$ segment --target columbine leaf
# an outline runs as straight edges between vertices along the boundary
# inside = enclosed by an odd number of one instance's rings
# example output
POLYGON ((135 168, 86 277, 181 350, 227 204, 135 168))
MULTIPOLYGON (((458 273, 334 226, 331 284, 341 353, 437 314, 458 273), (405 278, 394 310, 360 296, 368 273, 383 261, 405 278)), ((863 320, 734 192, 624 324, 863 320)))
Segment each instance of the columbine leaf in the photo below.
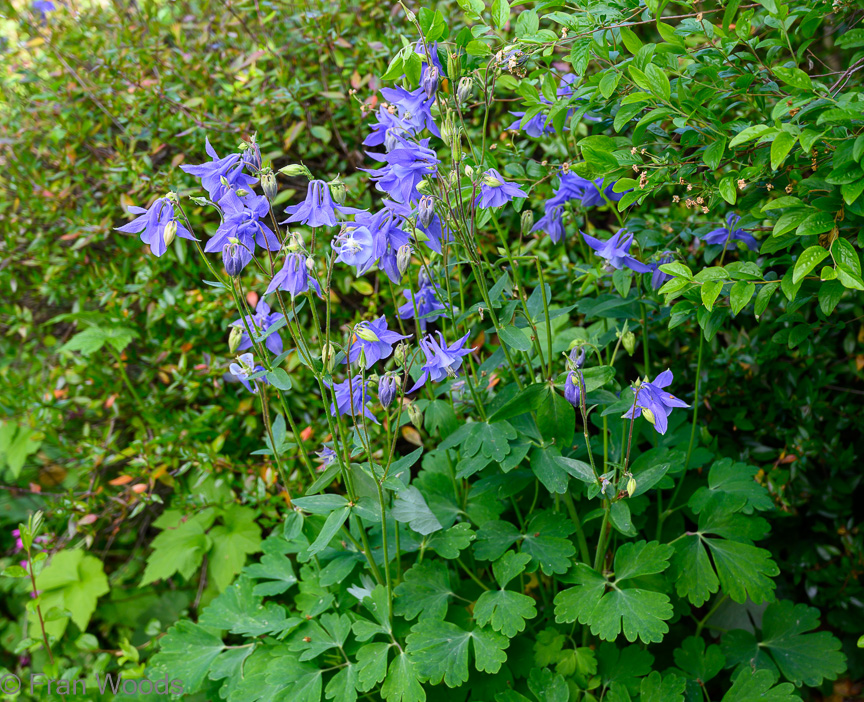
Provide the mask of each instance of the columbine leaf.
POLYGON ((427 549, 434 551, 443 558, 452 560, 458 558, 461 552, 470 546, 476 535, 467 522, 455 524, 455 525, 444 531, 435 532, 429 539, 427 543, 427 549))
POLYGON ((819 611, 804 604, 796 605, 789 601, 779 601, 768 605, 762 617, 761 642, 750 631, 734 630, 723 636, 722 646, 730 664, 736 665, 742 670, 768 670, 776 678, 778 672, 797 686, 805 685, 815 687, 821 685, 824 679, 833 680, 846 669, 844 654, 840 650, 840 641, 827 631, 808 633, 819 626, 819 611))
POLYGON ((765 670, 757 670, 751 674, 747 671, 743 671, 736 677, 732 686, 722 699, 722 702, 752 702, 756 700, 763 702, 800 702, 800 698, 794 694, 794 686, 786 682, 773 688, 774 679, 770 672, 765 670))
POLYGON ((425 702, 426 694, 421 685, 413 662, 406 651, 396 656, 390 664, 385 681, 381 689, 381 696, 388 702, 425 702))
MULTIPOLYGON (((264 555, 259 562, 246 566, 243 573, 250 578, 263 581, 254 587, 253 594, 260 596, 271 596, 281 594, 298 582, 294 573, 291 560, 282 554, 270 552, 264 555)), ((268 548, 265 541, 264 549, 268 548)))
POLYGON ((702 684, 711 680, 723 669, 726 659, 718 645, 714 644, 707 647, 703 638, 692 636, 685 639, 682 643, 681 648, 675 650, 674 655, 675 662, 685 676, 702 684))
POLYGON ((592 632, 603 640, 612 641, 623 631, 627 640, 633 642, 638 638, 647 643, 660 641, 669 630, 664 620, 671 618, 673 611, 669 599, 665 594, 620 585, 629 579, 666 570, 673 549, 655 542, 625 543, 616 554, 614 564, 615 580, 611 581, 584 564, 577 564, 573 576, 577 585, 561 592, 554 599, 556 621, 569 623, 577 620, 590 626, 592 632))
POLYGON ((351 664, 347 664, 332 677, 325 688, 325 698, 329 700, 336 700, 336 702, 355 702, 357 698, 356 683, 357 685, 357 669, 355 665, 351 664))
POLYGON ((227 630, 235 634, 243 634, 249 636, 256 636, 269 634, 276 635, 295 627, 302 622, 298 617, 286 618, 286 610, 275 602, 262 603, 262 598, 254 594, 252 581, 242 576, 238 581, 213 600, 201 615, 200 625, 219 630, 227 630))
POLYGON ((511 522, 499 521, 493 521, 483 524, 478 531, 474 546, 474 556, 480 560, 497 560, 508 548, 519 540, 521 535, 518 529, 511 522))
POLYGON ((687 681, 674 673, 667 673, 664 677, 656 670, 641 680, 641 691, 640 702, 684 702, 684 693, 687 681))
POLYGON ((510 641, 505 637, 489 630, 477 629, 468 632, 449 622, 426 619, 415 624, 406 640, 407 646, 406 650, 415 666, 420 679, 436 685, 443 681, 448 687, 458 687, 468 680, 469 641, 473 640, 475 667, 479 672, 496 673, 507 658, 504 652, 510 641))
POLYGON ((534 601, 530 596, 504 589, 483 592, 474 607, 474 618, 480 626, 485 626, 490 623, 493 629, 510 638, 525 629, 525 620, 534 618, 537 614, 534 601))
POLYGON ((475 423, 471 425, 471 430, 462 443, 463 451, 466 456, 474 456, 480 452, 484 456, 498 462, 502 461, 510 451, 509 442, 517 438, 517 432, 508 421, 498 421, 491 424, 484 422, 475 423))
POLYGON ((530 555, 534 561, 538 562, 543 572, 548 575, 565 573, 571 567, 571 556, 576 553, 575 545, 567 538, 574 530, 572 523, 565 519, 561 519, 559 514, 548 510, 535 513, 526 526, 522 546, 522 551, 530 555))
POLYGON ((225 647, 222 640, 211 630, 186 620, 182 620, 172 627, 160 641, 160 649, 150 662, 151 669, 158 671, 169 671, 172 678, 176 677, 182 680, 184 693, 192 694, 198 690, 205 679, 213 663, 225 647))
POLYGON ((568 687, 566 682, 560 674, 556 674, 545 668, 533 668, 530 672, 528 680, 528 686, 532 693, 540 700, 544 702, 568 702, 570 695, 568 687))
POLYGON ((697 514, 701 513, 712 499, 719 500, 724 511, 735 512, 742 511, 747 514, 752 514, 754 510, 765 511, 773 508, 773 502, 767 490, 754 480, 758 468, 726 458, 715 462, 710 469, 707 486, 700 487, 691 497, 687 505, 697 514))
POLYGON ((357 664, 357 689, 362 692, 368 692, 387 677, 387 658, 391 643, 369 643, 359 649, 356 654, 357 664))
POLYGON ((208 535, 213 545, 209 557, 209 572, 213 582, 220 591, 227 587, 242 568, 248 555, 261 551, 261 530, 255 521, 256 513, 252 508, 235 505, 231 505, 225 509, 222 518, 224 523, 211 529, 208 535))
POLYGON ((417 488, 412 485, 400 491, 393 505, 392 512, 393 518, 402 523, 408 523, 410 528, 415 532, 426 535, 442 529, 442 525, 429 508, 423 496, 417 488))
POLYGON ((531 558, 529 554, 512 551, 508 551, 493 564, 493 573, 500 588, 504 589, 511 580, 524 571, 531 558))
POLYGON ((443 619, 446 613, 448 604, 453 592, 450 585, 449 573, 445 564, 439 561, 429 561, 414 566, 405 572, 403 581, 394 590, 395 597, 394 610, 396 614, 410 620, 418 616, 422 619, 443 619))

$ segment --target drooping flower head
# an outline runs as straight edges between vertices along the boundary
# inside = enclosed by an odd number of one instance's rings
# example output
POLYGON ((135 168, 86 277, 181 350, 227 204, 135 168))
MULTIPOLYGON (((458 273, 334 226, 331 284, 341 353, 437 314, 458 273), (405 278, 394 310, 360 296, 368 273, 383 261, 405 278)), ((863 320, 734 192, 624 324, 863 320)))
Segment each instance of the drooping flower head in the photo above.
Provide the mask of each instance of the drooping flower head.
POLYGON ((371 125, 371 133, 364 139, 363 144, 367 146, 379 146, 384 145, 386 150, 389 151, 398 144, 396 137, 414 134, 414 129, 399 116, 396 108, 382 105, 378 109, 376 114, 379 121, 371 125))
POLYGON ((322 445, 321 450, 315 453, 322 462, 321 468, 322 470, 333 463, 337 458, 336 452, 331 448, 325 445, 322 445))
POLYGON ((428 97, 422 85, 412 92, 398 85, 394 88, 382 88, 381 93, 385 100, 395 105, 398 109, 400 118, 418 134, 425 128, 433 135, 440 138, 440 132, 431 113, 431 108, 435 101, 435 95, 428 97))
POLYGON ((380 378, 378 391, 379 401, 386 410, 393 402, 399 389, 400 382, 398 377, 392 374, 388 373, 380 378))
POLYGON ((515 198, 526 198, 527 194, 518 186, 505 180, 503 176, 493 167, 483 173, 480 193, 475 200, 475 205, 481 208, 500 207, 515 198))
POLYGON ((563 206, 559 204, 550 204, 548 200, 546 207, 544 216, 533 225, 531 232, 540 231, 547 232, 554 243, 559 243, 566 233, 563 221, 563 206))
POLYGON ((386 199, 383 203, 384 207, 376 213, 361 211, 356 214, 354 225, 359 225, 368 229, 372 236, 373 244, 372 257, 369 267, 377 262, 379 269, 385 272, 393 283, 397 283, 401 281, 402 274, 398 266, 397 255, 400 248, 410 243, 410 236, 400 228, 411 211, 409 206, 394 202, 386 199))
POLYGON ((43 20, 47 14, 56 10, 55 4, 50 0, 35 0, 31 5, 32 10, 40 15, 43 20))
POLYGON ((247 190, 257 182, 256 178, 244 173, 243 170, 245 163, 241 158, 241 154, 232 154, 220 159, 210 143, 209 138, 205 138, 205 145, 206 153, 211 157, 211 161, 198 165, 180 165, 182 171, 198 177, 213 202, 218 202, 230 190, 247 190))
POLYGON ((265 377, 259 377, 250 383, 249 376, 265 369, 260 365, 255 365, 252 353, 246 353, 238 356, 235 363, 231 363, 229 367, 230 373, 241 382, 248 391, 257 394, 258 390, 257 384, 262 383, 269 384, 265 377))
POLYGON ((411 336, 404 336, 388 329, 384 315, 375 320, 359 322, 355 327, 349 353, 344 362, 353 363, 359 360, 362 352, 365 359, 365 369, 369 368, 379 360, 389 357, 393 351, 393 345, 411 336))
POLYGON ((306 197, 303 202, 286 208, 285 212, 290 215, 282 224, 300 223, 314 228, 321 226, 335 226, 337 222, 336 214, 337 208, 333 200, 328 184, 321 180, 311 180, 308 185, 306 197))
POLYGON ((581 390, 585 385, 584 377, 582 371, 584 365, 586 354, 586 348, 583 346, 575 346, 570 352, 567 365, 570 370, 565 382, 564 395, 566 400, 577 409, 580 405, 581 390))
POLYGON ((636 396, 635 405, 622 417, 631 419, 644 415, 659 433, 664 435, 668 427, 668 417, 673 408, 679 407, 686 408, 688 405, 664 389, 672 383, 673 375, 671 371, 667 369, 658 375, 653 382, 644 382, 637 388, 630 388, 636 396))
POLYGON ((430 139, 423 139, 418 144, 396 134, 396 145, 387 154, 367 153, 370 157, 386 165, 376 169, 360 169, 368 172, 378 191, 386 193, 394 200, 400 203, 418 202, 422 196, 416 188, 425 176, 434 175, 440 162, 435 151, 427 147, 430 139))
POLYGON ((722 228, 715 229, 701 238, 707 244, 726 246, 729 241, 741 240, 750 250, 758 250, 759 244, 755 238, 746 230, 737 227, 737 223, 741 220, 741 216, 731 212, 726 217, 727 226, 722 228))
POLYGON ((337 254, 336 261, 356 267, 358 276, 369 270, 375 262, 374 253, 375 246, 371 231, 366 226, 357 226, 349 222, 332 241, 331 246, 337 254))
POLYGON ((656 290, 660 289, 668 280, 672 279, 672 276, 659 269, 661 265, 672 262, 673 258, 672 253, 668 251, 663 251, 658 258, 651 266, 652 270, 651 284, 653 289, 656 290))
POLYGON ((580 231, 586 243, 595 251, 597 255, 606 260, 609 266, 616 269, 628 268, 638 273, 646 273, 652 270, 650 266, 640 262, 628 253, 633 240, 633 234, 623 229, 606 241, 599 240, 580 231))
POLYGON ((352 377, 340 383, 331 383, 325 380, 325 384, 332 388, 335 394, 336 404, 331 403, 330 411, 332 416, 343 415, 348 415, 355 418, 362 415, 377 424, 379 423, 365 404, 370 400, 368 389, 368 381, 364 381, 357 377, 352 377))
POLYGON ((127 233, 140 233, 141 241, 149 245, 151 252, 158 257, 162 256, 175 236, 191 240, 197 240, 176 218, 175 206, 168 197, 157 199, 148 209, 132 206, 128 208, 129 212, 139 215, 135 220, 115 229, 127 233))
MULTIPOLYGON (((259 336, 283 318, 282 313, 272 313, 269 305, 262 296, 257 305, 254 315, 248 315, 242 318, 232 322, 230 326, 240 328, 242 332, 241 341, 237 347, 237 351, 243 351, 252 347, 253 343, 246 330, 246 324, 252 329, 253 333, 259 336)), ((277 356, 283 352, 283 342, 278 330, 268 335, 265 341, 265 345, 270 352, 277 356)))
POLYGON ((560 174, 560 186, 551 200, 558 204, 571 200, 578 200, 583 207, 591 207, 606 204, 607 199, 612 202, 617 202, 623 197, 624 193, 613 193, 614 182, 606 183, 603 177, 591 181, 571 172, 560 174))
MULTIPOLYGON (((421 58, 421 79, 429 67, 426 50, 427 46, 426 39, 422 37, 415 42, 414 50, 421 58)), ((436 69, 439 75, 444 75, 445 71, 438 55, 438 41, 428 44, 428 52, 432 62, 432 66, 436 69)))
POLYGON ((270 294, 278 289, 288 291, 293 298, 307 291, 311 287, 321 296, 321 288, 317 281, 309 275, 305 257, 297 251, 287 253, 283 268, 274 275, 265 293, 270 294))
POLYGON ((243 266, 247 265, 251 259, 257 245, 274 252, 280 248, 280 242, 265 220, 269 212, 269 202, 265 196, 248 195, 242 198, 233 191, 228 191, 219 202, 223 210, 223 220, 211 239, 206 244, 205 251, 214 252, 222 250, 231 239, 236 239, 242 244, 243 266))
POLYGON ((435 321, 444 314, 446 307, 442 302, 443 292, 438 284, 429 280, 422 272, 419 279, 419 289, 412 295, 411 289, 405 289, 402 293, 407 302, 398 308, 398 317, 403 320, 415 319, 415 303, 416 305, 416 320, 419 324, 421 330, 425 332, 427 323, 435 321))
POLYGON ((458 377, 458 370, 462 364, 462 358, 472 352, 472 348, 463 348, 469 335, 467 334, 449 346, 446 343, 442 334, 437 332, 438 341, 433 335, 429 334, 422 338, 419 343, 425 357, 425 361, 422 367, 422 373, 413 387, 407 393, 412 393, 423 386, 428 381, 438 382, 447 377, 453 378, 458 377))

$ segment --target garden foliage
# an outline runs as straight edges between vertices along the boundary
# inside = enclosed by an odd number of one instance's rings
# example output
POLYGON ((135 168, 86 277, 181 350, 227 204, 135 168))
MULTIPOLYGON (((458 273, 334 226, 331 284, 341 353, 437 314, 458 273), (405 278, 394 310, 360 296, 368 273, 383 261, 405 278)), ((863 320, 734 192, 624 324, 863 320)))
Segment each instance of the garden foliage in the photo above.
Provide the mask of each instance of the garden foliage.
POLYGON ((127 92, 98 88, 71 66, 84 106, 61 107, 36 93, 86 24, 73 24, 64 5, 15 11, 18 81, 3 86, 24 107, 3 110, 4 130, 59 109, 57 128, 30 143, 40 158, 10 157, 17 199, 2 206, 13 227, 45 224, 5 243, 12 268, 0 273, 19 296, 7 328, 24 346, 1 373, 38 394, 3 400, 0 451, 4 479, 30 493, 5 504, 19 537, 7 568, 6 668, 179 680, 189 699, 418 702, 441 699, 497 701, 806 700, 859 677, 861 535, 853 501, 860 447, 864 155, 861 10, 848 4, 762 2, 705 7, 661 2, 565 3, 461 0, 420 6, 307 6, 288 17, 264 4, 217 12, 237 43, 182 31, 192 20, 156 3, 122 14, 111 70, 132 72, 137 50, 172 66, 169 84, 139 78, 127 92), (89 166, 97 183, 68 167, 91 142, 89 129, 120 167, 89 166), (74 200, 61 236, 44 202, 59 193, 74 200), (180 67, 224 52, 211 73, 185 75, 180 67), (53 359, 38 381, 27 380, 29 357, 53 359), (83 279, 59 284, 49 274, 75 270, 83 279), (133 50, 134 28, 152 27, 133 50))

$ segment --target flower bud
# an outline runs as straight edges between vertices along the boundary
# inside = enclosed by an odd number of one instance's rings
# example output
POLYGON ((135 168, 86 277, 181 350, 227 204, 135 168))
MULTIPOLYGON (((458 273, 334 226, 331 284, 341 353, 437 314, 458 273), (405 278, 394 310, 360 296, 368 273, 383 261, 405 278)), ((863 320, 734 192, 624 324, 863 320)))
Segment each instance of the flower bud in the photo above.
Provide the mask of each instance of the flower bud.
POLYGON ((334 347, 331 343, 327 343, 322 346, 321 357, 322 363, 327 372, 332 372, 335 362, 335 357, 336 353, 334 347))
POLYGON ((423 192, 429 189, 429 183, 427 180, 423 179, 416 185, 416 190, 419 192, 423 192))
POLYGON ((628 331, 621 335, 621 341, 622 345, 628 354, 632 356, 635 350, 636 338, 632 331, 628 331))
POLYGON ((411 422, 418 430, 422 428, 423 418, 423 413, 412 403, 408 403, 407 409, 409 416, 411 422))
POLYGON ((586 356, 586 347, 580 344, 574 346, 571 350, 569 356, 570 365, 577 369, 583 368, 586 356))
POLYGON ((385 133, 384 145, 385 149, 388 153, 394 149, 399 145, 398 131, 390 127, 385 133))
POLYGON ((474 170, 471 166, 466 164, 464 168, 465 175, 470 179, 473 179, 474 171, 474 170))
POLYGON ((403 365, 406 359, 408 351, 408 346, 403 342, 399 342, 396 346, 394 350, 394 358, 398 365, 403 365))
POLYGON ((272 202, 276 197, 278 192, 278 188, 275 174, 271 170, 262 175, 261 182, 262 189, 268 200, 272 202))
POLYGON ((387 408, 394 402, 399 385, 399 381, 397 377, 387 374, 381 378, 379 382, 378 395, 382 407, 387 408))
POLYGON ((315 263, 314 259, 312 256, 308 256, 305 261, 305 265, 308 271, 312 271, 314 269, 315 263))
POLYGON ((338 205, 342 205, 345 203, 347 191, 345 184, 337 177, 337 178, 329 182, 328 183, 333 201, 338 205))
POLYGON ((292 164, 279 169, 278 172, 289 177, 294 177, 302 175, 306 176, 310 180, 312 180, 312 174, 306 166, 301 164, 292 164))
POLYGON ((642 416, 646 418, 653 426, 656 421, 655 417, 652 411, 646 408, 641 408, 642 416))
POLYGON ((626 488, 628 495, 632 497, 636 489, 637 485, 635 479, 631 476, 628 480, 626 488))
POLYGON ((355 328, 354 332, 357 337, 368 342, 376 342, 380 340, 376 333, 364 323, 360 323, 355 328))
POLYGON ((165 226, 163 233, 163 240, 167 248, 175 238, 176 233, 177 229, 177 222, 174 220, 170 220, 165 226))
POLYGON ((420 199, 418 207, 418 219, 421 226, 427 229, 431 223, 435 213, 434 206, 434 198, 431 196, 425 196, 420 199))
POLYGON ((241 188, 236 191, 237 196, 240 197, 244 197, 250 194, 249 191, 243 188, 241 188))
POLYGON ((232 355, 235 353, 241 342, 244 335, 244 331, 242 327, 235 326, 231 328, 229 336, 229 351, 232 355))
POLYGON ((466 102, 470 97, 473 90, 473 79, 467 76, 460 79, 457 90, 457 99, 460 104, 466 102))
POLYGON ((534 215, 532 210, 527 209, 522 212, 521 217, 521 232, 523 236, 527 236, 531 231, 533 227, 534 223, 534 215))
POLYGON ((421 79, 420 84, 428 99, 430 99, 437 93, 439 74, 438 69, 433 65, 428 65, 421 79))
POLYGON ((565 382, 564 393, 565 398, 574 408, 580 408, 581 390, 580 380, 576 371, 570 371, 565 382))
POLYGON ((397 269, 401 277, 404 276, 410 264, 412 253, 412 247, 408 244, 403 244, 397 251, 396 257, 397 269))
POLYGON ((241 253, 241 248, 238 242, 227 243, 223 249, 223 261, 227 274, 231 277, 235 277, 239 275, 244 266, 241 253))
POLYGON ((230 183, 224 175, 220 177, 220 183, 222 186, 226 188, 230 188, 230 183))
POLYGON ((503 183, 488 172, 483 175, 483 183, 491 187, 499 187, 503 185, 503 183))

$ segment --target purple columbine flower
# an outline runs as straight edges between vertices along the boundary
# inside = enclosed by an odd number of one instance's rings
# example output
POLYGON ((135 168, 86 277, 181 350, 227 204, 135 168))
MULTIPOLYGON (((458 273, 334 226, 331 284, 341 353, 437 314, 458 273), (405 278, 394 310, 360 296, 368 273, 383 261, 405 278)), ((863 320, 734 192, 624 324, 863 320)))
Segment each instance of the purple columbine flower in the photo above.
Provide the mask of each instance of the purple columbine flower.
POLYGON ((419 323, 421 330, 425 332, 427 323, 435 321, 444 314, 445 306, 441 301, 442 291, 439 285, 430 280, 421 272, 419 280, 419 288, 413 297, 410 288, 401 291, 407 302, 398 308, 397 316, 402 320, 415 319, 415 302, 417 315, 416 321, 419 323))
POLYGON ((239 154, 232 154, 220 159, 210 143, 209 138, 205 138, 205 145, 206 153, 211 157, 211 161, 198 165, 181 165, 181 170, 199 178, 202 185, 207 191, 211 201, 216 202, 222 199, 229 190, 248 189, 257 182, 256 178, 243 173, 244 162, 239 154), (223 177, 228 184, 223 183, 223 177))
MULTIPOLYGON (((252 347, 253 343, 246 330, 246 324, 259 336, 283 318, 282 313, 271 313, 270 305, 262 297, 256 307, 255 314, 245 316, 245 325, 244 318, 232 322, 230 326, 241 328, 243 332, 240 343, 237 347, 237 351, 243 351, 252 347)), ((265 343, 267 349, 277 356, 283 352, 283 340, 276 330, 266 338, 265 343)))
POLYGON ((280 224, 302 223, 314 228, 321 226, 333 226, 337 225, 336 211, 340 209, 334 203, 328 184, 321 180, 311 180, 308 185, 306 198, 299 204, 287 207, 285 210, 290 216, 280 224))
POLYGON ((499 207, 516 198, 526 198, 527 194, 518 186, 505 180, 503 176, 494 168, 489 168, 483 175, 481 183, 481 191, 475 200, 475 205, 482 208, 499 207))
POLYGON ((462 358, 472 352, 472 348, 463 348, 468 338, 468 333, 448 347, 442 334, 438 332, 438 342, 431 333, 422 338, 419 343, 421 348, 424 353, 426 360, 422 367, 422 374, 407 394, 413 393, 428 381, 438 382, 447 377, 458 378, 458 370, 462 364, 462 358))
POLYGON ((265 377, 256 378, 253 382, 255 383, 254 388, 250 383, 249 376, 265 369, 260 365, 255 366, 252 352, 237 356, 237 362, 230 364, 229 369, 230 373, 241 382, 248 391, 257 394, 258 390, 257 384, 261 382, 269 384, 265 377))
POLYGON ((673 258, 672 253, 667 251, 661 253, 659 258, 651 265, 652 271, 651 285, 654 290, 660 289, 668 280, 672 279, 673 276, 663 272, 659 267, 664 264, 672 262, 673 258))
POLYGON ((395 105, 399 111, 400 118, 418 134, 426 127, 433 135, 440 138, 441 134, 435 123, 431 112, 431 108, 435 101, 435 96, 428 98, 422 86, 413 91, 409 91, 401 87, 381 89, 381 94, 387 101, 395 105))
POLYGON ((551 201, 547 202, 544 216, 535 223, 530 231, 542 231, 548 234, 554 243, 558 243, 564 236, 566 232, 564 227, 562 211, 564 206, 557 204, 552 204, 550 207, 551 201))
POLYGON ((115 230, 127 233, 140 233, 141 241, 149 245, 151 252, 159 258, 167 251, 167 245, 173 240, 174 236, 190 240, 197 240, 176 218, 175 205, 167 198, 158 198, 148 209, 132 206, 128 208, 130 213, 140 215, 135 219, 115 230))
POLYGON ((35 0, 31 5, 32 11, 39 13, 42 19, 44 19, 48 13, 56 10, 55 4, 49 0, 35 0))
POLYGON ((644 273, 651 272, 651 267, 639 261, 628 253, 633 240, 633 234, 622 229, 606 241, 601 241, 580 231, 585 241, 600 257, 605 259, 612 268, 617 269, 628 268, 638 273, 644 273))
POLYGON ((357 377, 352 377, 340 383, 331 383, 325 380, 326 384, 335 391, 336 404, 331 403, 330 411, 333 416, 346 414, 355 418, 361 414, 375 423, 380 423, 366 406, 366 402, 370 401, 368 390, 368 381, 364 381, 357 377))
POLYGON ((438 88, 439 72, 437 68, 434 66, 427 66, 426 70, 422 71, 420 85, 429 100, 434 99, 438 88))
MULTIPOLYGON (((426 40, 421 37, 415 44, 414 50, 421 58, 421 79, 429 67, 426 54, 425 45, 426 40)), ((439 76, 446 73, 438 55, 438 44, 436 40, 429 47, 429 54, 431 58, 432 65, 437 71, 439 76)))
POLYGON ((376 213, 361 211, 356 214, 354 225, 367 228, 372 235, 373 245, 372 257, 368 267, 377 262, 379 269, 385 272, 393 283, 398 284, 403 276, 398 266, 397 255, 400 248, 410 243, 410 236, 400 228, 411 213, 411 207, 385 199, 383 203, 384 207, 376 213))
POLYGON ((379 401, 384 409, 388 408, 393 402, 396 396, 399 386, 399 379, 393 375, 389 373, 380 378, 378 391, 379 401))
POLYGON ((396 146, 386 154, 366 153, 372 158, 386 165, 377 169, 361 169, 369 173, 372 180, 376 182, 376 189, 387 194, 399 203, 407 203, 419 201, 421 195, 416 187, 425 176, 436 174, 440 162, 435 151, 428 148, 429 139, 424 139, 417 143, 412 142, 396 134, 396 146))
POLYGON ((323 462, 319 470, 322 470, 333 463, 337 458, 336 452, 331 448, 325 445, 322 445, 321 450, 314 454, 323 462))
POLYGON ((231 239, 235 239, 241 244, 240 248, 243 268, 250 262, 254 253, 256 244, 271 251, 277 251, 280 247, 280 241, 263 220, 269 212, 269 202, 265 196, 246 195, 242 200, 234 191, 228 191, 218 204, 223 208, 224 219, 205 247, 205 252, 215 252, 224 250, 226 244, 231 243, 231 239))
POLYGON ((383 316, 370 322, 364 321, 355 326, 353 339, 345 363, 353 363, 359 359, 362 351, 365 357, 365 368, 368 369, 379 360, 389 357, 393 353, 393 344, 410 337, 401 335, 388 329, 385 317, 383 316))
POLYGON ((667 369, 658 375, 653 382, 643 382, 639 388, 630 388, 636 396, 635 405, 628 412, 624 414, 623 418, 634 418, 644 415, 659 434, 665 434, 668 427, 668 417, 674 407, 686 408, 690 406, 663 389, 673 381, 673 373, 667 369))
POLYGON ((579 408, 581 392, 580 387, 580 382, 582 374, 581 371, 574 370, 569 372, 565 382, 564 393, 565 398, 574 408, 579 408))
POLYGON ((417 228, 426 235, 426 244, 434 251, 440 255, 443 251, 443 244, 452 241, 452 234, 437 214, 433 214, 432 218, 428 226, 424 226, 419 222, 417 228))
POLYGON ((321 296, 321 289, 318 283, 314 278, 309 276, 305 258, 300 252, 289 252, 286 257, 285 263, 280 271, 274 275, 265 293, 270 294, 278 289, 288 291, 293 298, 307 291, 311 287, 321 296))
POLYGON ((701 238, 707 244, 726 246, 728 241, 741 240, 750 250, 758 250, 759 244, 755 238, 747 231, 741 228, 735 227, 741 218, 739 215, 730 212, 726 217, 727 227, 715 229, 701 238))
POLYGON ((413 128, 402 119, 394 106, 392 113, 390 107, 381 105, 377 111, 378 122, 371 125, 371 133, 364 139, 363 144, 367 146, 379 146, 384 145, 387 151, 397 144, 396 136, 404 136, 408 134, 413 134, 413 128))
POLYGON ((617 202, 623 197, 624 193, 613 193, 614 181, 606 185, 603 177, 591 181, 574 173, 570 172, 560 174, 560 185, 558 190, 550 201, 559 204, 571 200, 578 200, 583 207, 590 207, 606 204, 607 199, 611 202, 617 202))
POLYGON ((356 226, 351 223, 347 223, 333 240, 330 245, 337 254, 336 261, 355 267, 359 276, 369 270, 375 262, 375 243, 371 232, 367 226, 356 226))

